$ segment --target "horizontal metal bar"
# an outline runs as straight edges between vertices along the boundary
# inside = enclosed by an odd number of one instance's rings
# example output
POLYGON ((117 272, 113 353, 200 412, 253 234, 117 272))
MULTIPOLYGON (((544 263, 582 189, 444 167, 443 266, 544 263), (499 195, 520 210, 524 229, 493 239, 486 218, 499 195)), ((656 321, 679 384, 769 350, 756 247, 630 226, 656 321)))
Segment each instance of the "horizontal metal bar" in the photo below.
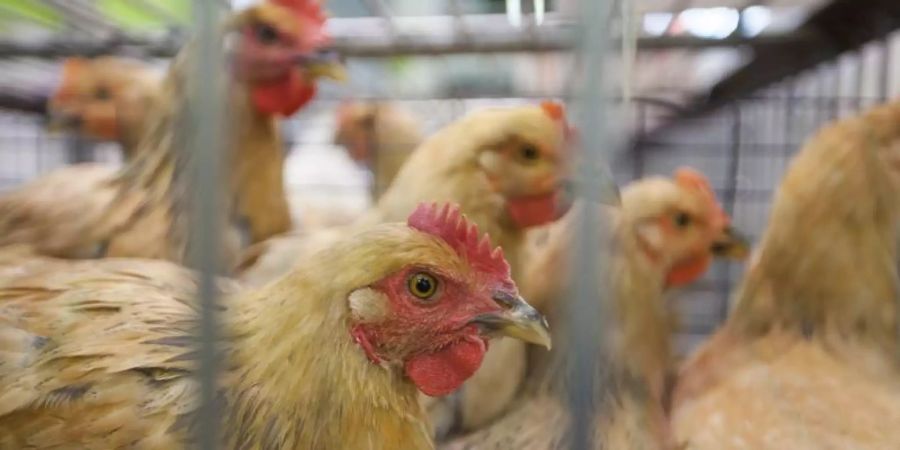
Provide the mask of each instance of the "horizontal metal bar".
MULTIPOLYGON (((507 27, 501 31, 485 32, 483 26, 475 27, 467 15, 467 30, 470 37, 462 36, 454 30, 457 25, 451 24, 447 32, 407 32, 400 28, 405 39, 396 39, 381 32, 368 34, 366 27, 355 27, 353 23, 366 24, 371 19, 331 19, 331 27, 344 31, 333 33, 334 49, 349 57, 362 57, 421 56, 476 53, 503 53, 557 51, 567 51, 573 48, 572 30, 567 26, 544 26, 535 28, 530 34, 527 30, 507 27)), ((10 39, 0 40, 0 57, 28 56, 50 58, 82 55, 91 56, 116 53, 128 50, 137 50, 147 57, 172 57, 184 43, 181 37, 146 38, 124 35, 115 35, 103 39, 88 39, 69 36, 40 40, 20 40, 10 39)), ((638 48, 643 51, 658 51, 674 49, 698 50, 721 47, 779 45, 792 42, 806 41, 810 38, 803 33, 759 36, 753 38, 733 37, 722 39, 709 39, 685 36, 644 37, 638 38, 638 48)))

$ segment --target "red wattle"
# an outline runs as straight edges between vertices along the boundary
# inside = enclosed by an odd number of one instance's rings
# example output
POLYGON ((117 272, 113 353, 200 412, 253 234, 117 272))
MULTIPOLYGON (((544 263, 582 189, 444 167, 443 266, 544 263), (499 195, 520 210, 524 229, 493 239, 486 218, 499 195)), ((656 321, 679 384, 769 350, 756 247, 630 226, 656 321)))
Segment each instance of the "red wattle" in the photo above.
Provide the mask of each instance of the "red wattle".
POLYGON ((703 275, 711 263, 711 258, 707 255, 702 255, 675 266, 667 275, 666 280, 666 285, 672 287, 685 285, 695 281, 703 275))
POLYGON ((315 85, 305 81, 302 75, 296 71, 291 71, 283 80, 259 85, 253 88, 252 99, 255 106, 261 113, 285 116, 290 116, 311 100, 315 94, 316 90, 315 85))
POLYGON ((475 336, 467 336, 462 340, 436 352, 417 356, 412 358, 405 363, 405 372, 420 391, 429 396, 441 396, 450 394, 471 377, 480 366, 487 349, 486 343, 482 338, 475 336))
POLYGON ((563 193, 559 190, 547 194, 532 196, 527 196, 508 199, 506 205, 507 213, 515 224, 521 228, 525 228, 537 226, 549 223, 557 220, 565 214, 571 206, 571 202, 562 201, 563 193))

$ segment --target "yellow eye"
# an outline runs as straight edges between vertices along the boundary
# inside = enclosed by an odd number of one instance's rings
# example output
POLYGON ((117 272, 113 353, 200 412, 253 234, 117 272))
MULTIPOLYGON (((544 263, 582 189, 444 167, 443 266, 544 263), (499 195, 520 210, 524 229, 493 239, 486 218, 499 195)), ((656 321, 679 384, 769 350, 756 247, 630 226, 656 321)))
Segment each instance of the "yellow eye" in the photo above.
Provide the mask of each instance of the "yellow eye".
POLYGON ((433 296, 437 290, 438 282, 436 278, 426 273, 416 273, 409 278, 408 284, 408 288, 411 294, 421 299, 427 299, 433 296))

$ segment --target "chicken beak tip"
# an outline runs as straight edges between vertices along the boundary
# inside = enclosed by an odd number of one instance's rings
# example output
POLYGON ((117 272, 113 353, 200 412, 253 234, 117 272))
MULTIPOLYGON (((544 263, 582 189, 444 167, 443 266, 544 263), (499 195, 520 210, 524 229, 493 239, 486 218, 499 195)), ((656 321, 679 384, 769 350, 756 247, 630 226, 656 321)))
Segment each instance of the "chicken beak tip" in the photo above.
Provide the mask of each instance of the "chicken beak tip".
POLYGON ((749 240, 741 233, 731 226, 727 226, 720 237, 714 241, 711 250, 715 256, 736 260, 744 260, 749 256, 751 247, 749 240))
POLYGON ((314 78, 325 78, 340 83, 345 83, 349 78, 345 65, 338 62, 330 61, 328 62, 317 62, 309 64, 306 68, 307 73, 314 78))
POLYGON ((476 323, 484 330, 492 334, 510 337, 545 347, 549 351, 552 347, 552 339, 550 334, 549 325, 545 317, 519 297, 515 305, 498 313, 483 314, 473 319, 471 323, 476 323))

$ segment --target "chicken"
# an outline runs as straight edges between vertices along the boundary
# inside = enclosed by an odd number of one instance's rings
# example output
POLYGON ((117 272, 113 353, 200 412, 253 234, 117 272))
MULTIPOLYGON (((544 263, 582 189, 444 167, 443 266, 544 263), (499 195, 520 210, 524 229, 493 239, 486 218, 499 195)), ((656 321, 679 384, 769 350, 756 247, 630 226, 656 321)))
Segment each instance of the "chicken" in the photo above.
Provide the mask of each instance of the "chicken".
POLYGON ((900 194, 900 105, 896 102, 826 127, 811 138, 793 159, 775 195, 769 221, 751 266, 737 287, 735 306, 726 323, 688 360, 680 372, 674 395, 673 425, 677 439, 688 449, 793 449, 892 449, 900 447, 900 376, 897 311, 897 236, 900 214, 897 199, 900 194))
POLYGON ((119 142, 126 159, 132 158, 139 147, 138 142, 147 124, 148 114, 160 89, 161 75, 145 64, 135 60, 115 57, 102 57, 94 59, 73 58, 66 60, 63 66, 63 73, 59 88, 50 100, 48 107, 51 127, 79 133, 93 139, 119 142))
POLYGON ((373 174, 372 192, 373 198, 377 200, 388 188, 406 160, 422 141, 423 137, 417 122, 408 112, 394 105, 375 102, 353 102, 340 105, 337 115, 337 127, 334 139, 335 143, 345 147, 353 160, 367 166, 373 174))
MULTIPOLYGON (((519 253, 525 245, 525 234, 528 229, 554 221, 563 215, 571 204, 566 196, 568 172, 568 130, 562 106, 546 101, 542 105, 489 109, 475 112, 451 124, 430 137, 414 152, 376 206, 353 226, 358 228, 402 219, 419 201, 451 201, 459 204, 463 211, 502 247, 510 262, 514 280, 519 276, 519 253)), ((525 346, 512 340, 500 340, 492 345, 482 368, 459 395, 461 399, 428 400, 437 429, 452 427, 454 404, 465 404, 462 420, 465 427, 476 427, 490 420, 506 407, 518 389, 525 369, 525 346)), ((293 267, 295 261, 314 249, 326 246, 341 231, 329 230, 324 233, 302 233, 297 237, 263 243, 245 255, 241 279, 252 285, 262 285, 293 267)))
MULTIPOLYGON (((662 387, 670 360, 670 318, 663 300, 664 290, 692 282, 702 276, 714 255, 729 254, 740 257, 745 245, 729 226, 728 218, 718 205, 705 179, 697 172, 681 168, 673 178, 653 177, 632 183, 623 190, 620 207, 603 210, 601 219, 606 226, 599 251, 610 260, 608 273, 600 273, 598 279, 610 287, 612 319, 605 321, 608 327, 606 357, 598 369, 598 385, 603 389, 598 400, 596 448, 619 449, 666 449, 669 438, 663 404, 662 387)), ((572 355, 566 345, 565 318, 568 311, 563 288, 571 281, 569 255, 573 223, 582 214, 579 209, 556 225, 529 267, 528 283, 548 279, 558 280, 556 285, 539 284, 544 309, 553 322, 554 349, 540 357, 532 358, 525 390, 508 413, 488 427, 446 444, 447 449, 494 449, 546 450, 569 448, 566 432, 569 424, 565 395, 565 374, 572 355)))
MULTIPOLYGON (((570 207, 564 194, 568 172, 566 157, 565 123, 561 108, 556 104, 547 102, 540 107, 530 106, 478 111, 454 123, 427 139, 406 163, 392 186, 369 213, 347 229, 402 219, 420 201, 453 201, 482 228, 498 241, 510 260, 515 276, 518 264, 515 255, 525 243, 525 230, 556 220, 570 207)), ((251 257, 242 263, 246 270, 240 273, 243 282, 260 285, 284 275, 303 254, 315 234, 301 231, 289 237, 268 241, 246 253, 251 257)))
MULTIPOLYGON (((133 160, 121 170, 90 165, 80 165, 61 169, 0 197, 0 245, 23 243, 32 245, 40 254, 70 258, 92 258, 110 256, 158 258, 181 262, 185 253, 186 222, 185 217, 186 166, 191 153, 180 148, 184 140, 175 136, 186 113, 186 75, 192 51, 190 44, 173 63, 149 118, 149 125, 133 160)), ((233 126, 229 127, 228 144, 223 150, 229 152, 227 206, 223 208, 229 222, 229 239, 223 244, 233 259, 242 241, 255 242, 290 229, 290 220, 282 178, 283 151, 276 123, 276 117, 292 114, 312 98, 316 90, 315 79, 325 71, 321 62, 309 62, 311 53, 326 41, 322 29, 324 19, 313 0, 271 0, 231 16, 226 33, 231 37, 228 92, 226 100, 233 126), (302 59, 304 66, 298 67, 296 59, 302 59)))
MULTIPOLYGON (((222 417, 224 448, 364 449, 433 449, 424 414, 417 403, 416 390, 435 396, 451 391, 478 368, 490 336, 503 334, 550 346, 546 320, 520 298, 501 252, 454 208, 422 205, 411 214, 406 224, 383 224, 346 237, 329 249, 310 257, 288 276, 262 290, 240 292, 223 280, 221 287, 229 296, 223 304, 223 345, 227 359, 217 387, 224 410, 222 417)), ((48 270, 38 266, 2 281, 0 299, 0 449, 171 449, 189 446, 199 397, 194 371, 197 355, 191 343, 198 310, 191 304, 197 286, 191 272, 168 262, 113 258, 90 262, 69 262, 67 270, 48 270)))

